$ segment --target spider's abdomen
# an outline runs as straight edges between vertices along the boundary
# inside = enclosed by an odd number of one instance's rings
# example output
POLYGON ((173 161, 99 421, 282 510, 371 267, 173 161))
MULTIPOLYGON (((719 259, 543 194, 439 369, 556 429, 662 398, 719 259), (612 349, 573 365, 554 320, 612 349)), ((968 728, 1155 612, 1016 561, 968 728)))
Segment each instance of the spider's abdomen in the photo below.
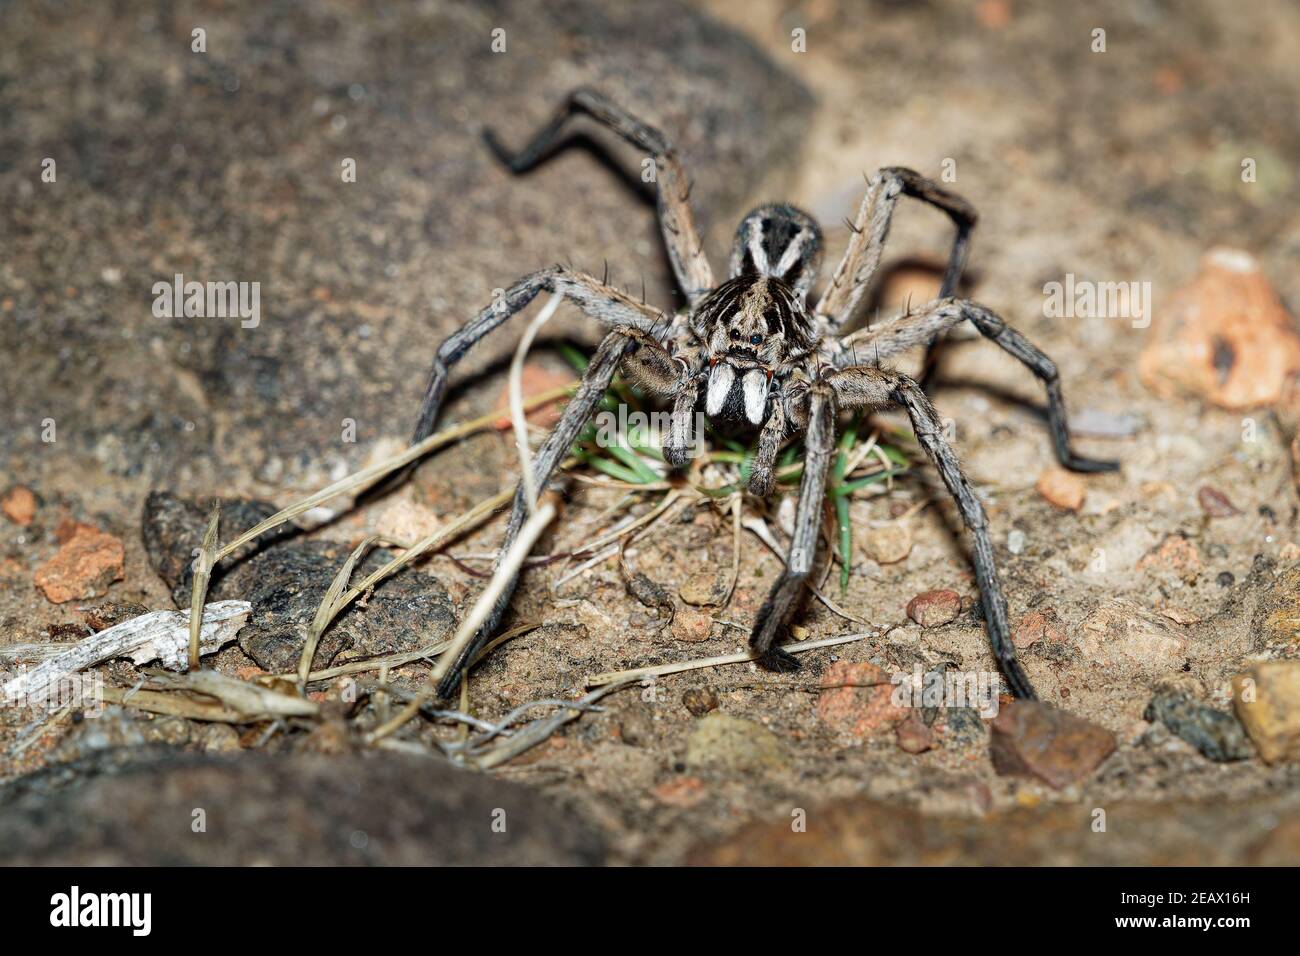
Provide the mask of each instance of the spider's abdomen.
POLYGON ((805 212, 787 204, 766 204, 753 210, 741 220, 733 243, 729 272, 732 278, 747 274, 776 278, 793 288, 802 305, 815 280, 821 254, 821 231, 815 220, 805 212))

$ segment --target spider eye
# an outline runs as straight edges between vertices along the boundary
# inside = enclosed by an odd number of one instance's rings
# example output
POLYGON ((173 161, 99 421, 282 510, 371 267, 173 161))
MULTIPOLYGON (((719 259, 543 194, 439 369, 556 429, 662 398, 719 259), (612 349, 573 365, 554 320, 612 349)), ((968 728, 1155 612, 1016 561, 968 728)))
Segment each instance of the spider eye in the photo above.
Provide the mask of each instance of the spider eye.
POLYGON ((755 346, 759 345, 762 341, 762 335, 755 333, 750 336, 749 340, 750 344, 755 346))
POLYGON ((730 338, 734 340, 739 340, 740 336, 740 331, 732 327, 729 331, 730 338))

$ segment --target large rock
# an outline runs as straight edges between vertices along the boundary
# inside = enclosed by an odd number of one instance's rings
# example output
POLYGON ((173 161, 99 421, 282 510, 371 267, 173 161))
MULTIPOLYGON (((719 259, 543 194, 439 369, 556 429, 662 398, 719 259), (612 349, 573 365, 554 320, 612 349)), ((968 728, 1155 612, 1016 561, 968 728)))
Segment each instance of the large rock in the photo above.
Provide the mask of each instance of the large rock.
MULTIPOLYGON (((348 547, 325 541, 296 541, 293 527, 281 526, 232 555, 215 569, 208 593, 208 600, 240 599, 253 603, 252 615, 238 635, 241 648, 264 669, 277 674, 296 671, 305 638, 330 584, 350 554, 348 547)), ((406 567, 378 585, 364 603, 354 601, 324 633, 313 660, 316 669, 327 665, 341 652, 351 648, 366 656, 404 651, 450 637, 458 619, 448 593, 434 576, 406 567)), ((203 536, 209 507, 164 491, 149 494, 142 519, 144 541, 150 561, 172 590, 177 606, 188 607, 192 582, 192 557, 203 536)), ((221 540, 229 540, 277 510, 269 502, 226 500, 222 502, 221 540)), ((393 552, 375 548, 353 569, 353 585, 393 557, 393 552)))
POLYGON ((1187 393, 1228 409, 1244 409, 1273 404, 1287 397, 1300 368, 1300 336, 1293 321, 1257 259, 1240 249, 1216 248, 1203 255, 1196 279, 1173 295, 1168 305, 1162 308, 1138 367, 1143 382, 1163 398, 1187 393))
POLYGON ((588 825, 523 787, 492 777, 458 770, 439 760, 383 752, 347 758, 249 754, 225 758, 172 756, 152 750, 117 750, 28 776, 0 790, 0 864, 15 865, 116 866, 129 865, 590 865, 603 861, 602 841, 588 825))
POLYGON ((1163 802, 1116 801, 1072 803, 1028 809, 1019 808, 979 817, 928 815, 914 808, 860 800, 846 800, 808 809, 805 832, 793 832, 788 818, 749 825, 730 837, 698 848, 689 856, 690 863, 715 866, 921 866, 951 865, 1008 866, 1118 866, 1294 865, 1300 861, 1300 794, 1293 790, 1282 794, 1232 802, 1178 800, 1163 802), (1104 830, 1096 829, 1103 820, 1095 810, 1105 809, 1104 830))
POLYGON ((1233 681, 1235 711, 1264 760, 1269 763, 1300 761, 1300 661, 1287 660, 1259 663, 1233 681))
MULTIPOLYGON (((608 155, 580 145, 591 125, 575 125, 579 148, 565 150, 532 175, 513 177, 492 157, 480 135, 492 123, 512 145, 533 132, 575 85, 597 85, 663 128, 680 145, 718 264, 725 267, 723 242, 760 182, 775 189, 797 157, 811 97, 745 40, 682 3, 420 3, 385 9, 336 0, 291 7, 259 3, 208 5, 193 11, 137 0, 82 8, 73 21, 40 5, 5 5, 0 13, 0 192, 7 198, 0 222, 0 355, 0 455, 87 466, 156 486, 188 480, 210 488, 249 478, 306 488, 360 464, 378 437, 409 435, 435 344, 520 275, 561 260, 600 274, 607 258, 614 281, 665 305, 675 304, 665 257, 657 247, 653 205, 641 197, 640 156, 620 143, 608 155), (185 280, 260 282, 260 323, 246 329, 238 318, 160 318, 153 315, 154 283, 185 280), (192 30, 206 30, 206 52, 192 52, 192 30), (55 421, 57 443, 40 440, 45 419, 55 421), (43 182, 41 162, 54 159, 56 182, 43 182), (343 182, 344 160, 356 160, 356 182, 343 182), (497 29, 505 31, 506 52, 491 50, 497 29), (344 439, 347 418, 355 422, 356 444, 344 439)), ((497 348, 474 353, 478 367, 504 353, 508 331, 497 348)))

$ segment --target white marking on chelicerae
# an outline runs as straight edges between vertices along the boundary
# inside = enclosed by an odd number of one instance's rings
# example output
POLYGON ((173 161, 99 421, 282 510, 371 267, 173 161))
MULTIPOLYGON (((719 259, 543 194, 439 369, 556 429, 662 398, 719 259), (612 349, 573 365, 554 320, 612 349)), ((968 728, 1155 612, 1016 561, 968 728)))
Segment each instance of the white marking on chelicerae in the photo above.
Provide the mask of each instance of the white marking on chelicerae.
POLYGON ((748 420, 755 425, 760 425, 763 420, 767 396, 767 375, 762 369, 753 369, 745 375, 742 382, 743 386, 745 410, 748 420))
MULTIPOLYGON (((37 698, 65 676, 109 659, 129 657, 138 665, 158 658, 166 668, 184 670, 188 666, 189 625, 190 611, 161 611, 146 613, 90 636, 47 659, 30 671, 13 678, 0 687, 0 701, 24 695, 37 698)), ((200 634, 200 653, 213 653, 234 639, 251 613, 251 603, 232 599, 205 605, 200 634)))
POLYGON ((709 416, 716 416, 723 408, 734 381, 735 369, 725 362, 721 362, 714 367, 709 379, 706 401, 706 411, 709 416))

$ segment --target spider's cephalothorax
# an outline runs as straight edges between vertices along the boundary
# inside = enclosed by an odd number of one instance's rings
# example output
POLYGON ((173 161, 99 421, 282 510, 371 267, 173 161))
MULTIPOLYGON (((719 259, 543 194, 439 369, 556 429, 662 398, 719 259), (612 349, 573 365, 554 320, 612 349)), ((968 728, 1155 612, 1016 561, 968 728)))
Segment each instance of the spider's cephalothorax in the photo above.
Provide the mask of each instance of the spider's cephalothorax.
MULTIPOLYGON (((688 461, 695 411, 757 430, 747 490, 763 497, 772 490, 775 457, 792 434, 803 433, 804 453, 797 508, 785 566, 755 619, 749 642, 761 663, 777 670, 798 666, 777 642, 797 605, 816 553, 838 410, 903 408, 919 444, 934 464, 973 539, 971 557, 993 652, 1013 693, 1025 699, 1036 696, 1009 639, 1007 615, 985 513, 943 434, 938 413, 918 382, 880 362, 920 345, 930 349, 952 326, 965 321, 1030 369, 1046 385, 1049 422, 1057 456, 1066 467, 1081 471, 1113 470, 1116 464, 1078 456, 1071 447, 1057 369, 1048 357, 991 311, 975 302, 954 298, 976 214, 966 201, 906 168, 887 168, 873 176, 851 227, 848 248, 815 306, 808 306, 821 255, 821 231, 809 215, 783 203, 760 206, 743 219, 735 236, 727 280, 716 285, 688 203, 689 188, 679 160, 663 135, 597 92, 579 89, 570 95, 554 118, 520 153, 510 154, 489 134, 489 143, 513 170, 522 173, 550 151, 572 114, 585 113, 654 157, 660 226, 671 263, 689 305, 675 319, 586 274, 556 266, 525 276, 437 349, 414 437, 417 442, 430 434, 446 388, 448 371, 476 342, 518 312, 543 290, 560 293, 609 329, 558 425, 535 456, 533 485, 542 488, 564 458, 619 370, 671 405, 671 425, 664 437, 664 458, 674 468, 688 461), (877 270, 897 199, 904 194, 938 207, 954 221, 956 232, 939 297, 916 311, 845 335, 877 270)), ((513 579, 472 641, 446 672, 438 693, 450 697, 464 669, 499 625, 513 593, 513 579)), ((516 494, 501 556, 517 538, 528 508, 522 487, 516 494)))

